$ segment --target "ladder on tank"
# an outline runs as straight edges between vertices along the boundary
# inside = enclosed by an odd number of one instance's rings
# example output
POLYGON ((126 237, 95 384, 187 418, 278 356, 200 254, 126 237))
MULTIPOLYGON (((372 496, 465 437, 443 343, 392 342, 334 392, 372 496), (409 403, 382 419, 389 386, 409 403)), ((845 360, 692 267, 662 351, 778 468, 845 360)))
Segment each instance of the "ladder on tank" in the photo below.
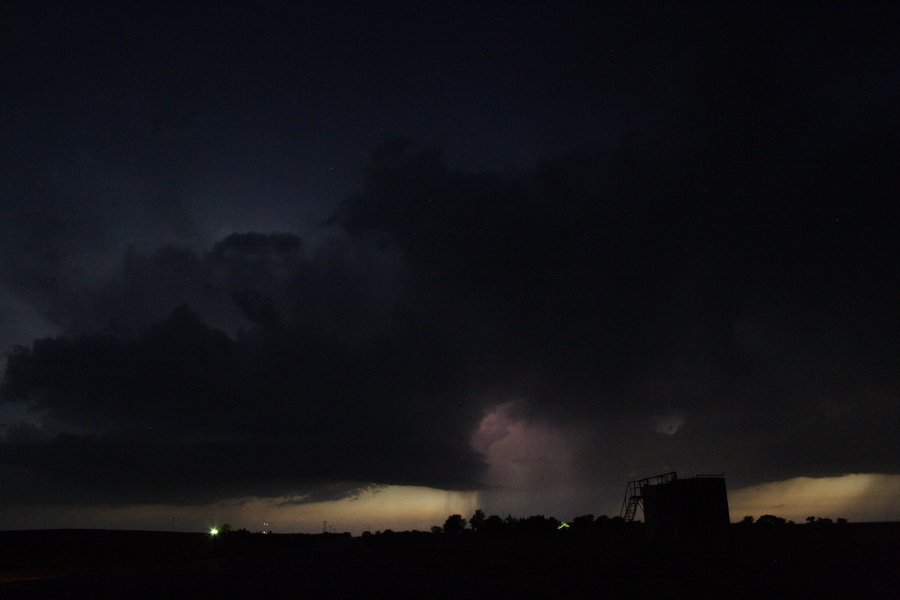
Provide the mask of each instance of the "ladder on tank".
POLYGON ((677 479, 677 472, 671 472, 643 479, 631 481, 627 485, 625 497, 620 512, 620 516, 627 522, 633 522, 637 512, 638 508, 642 506, 643 490, 646 486, 663 484, 671 482, 677 479))
POLYGON ((641 490, 638 481, 631 481, 628 485, 620 514, 626 522, 632 522, 641 503, 641 490))

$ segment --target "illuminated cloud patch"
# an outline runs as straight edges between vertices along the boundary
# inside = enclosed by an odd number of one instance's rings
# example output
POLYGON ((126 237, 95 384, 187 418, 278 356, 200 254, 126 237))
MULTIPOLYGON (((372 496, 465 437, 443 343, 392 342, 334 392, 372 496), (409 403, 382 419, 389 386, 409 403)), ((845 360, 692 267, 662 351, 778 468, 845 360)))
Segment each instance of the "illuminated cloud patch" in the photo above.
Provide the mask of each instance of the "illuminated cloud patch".
POLYGON ((357 534, 369 528, 376 530, 429 530, 432 525, 441 525, 449 514, 462 514, 468 518, 478 506, 478 491, 454 491, 418 486, 389 485, 368 487, 351 497, 328 501, 289 505, 268 501, 250 503, 243 508, 243 514, 247 517, 267 517, 297 531, 314 531, 324 520, 333 523, 336 531, 349 531, 357 534))
POLYGON ((556 428, 517 416, 515 403, 506 403, 495 408, 484 416, 472 437, 472 447, 483 455, 488 466, 485 481, 490 487, 512 489, 552 488, 566 485, 571 481, 574 453, 573 443, 556 428))
POLYGON ((833 519, 841 517, 854 521, 887 521, 900 519, 900 475, 880 474, 848 474, 843 476, 814 478, 800 477, 729 491, 730 511, 733 519, 738 520, 745 515, 757 517, 764 514, 771 514, 802 523, 808 515, 833 519))
POLYGON ((685 419, 683 414, 676 412, 654 416, 655 431, 668 436, 672 436, 684 425, 685 419))
POLYGON ((429 530, 432 525, 442 525, 448 515, 457 513, 469 517, 478 505, 478 491, 453 491, 417 486, 369 486, 345 498, 308 502, 299 501, 296 497, 249 498, 227 500, 199 505, 147 504, 112 505, 93 504, 85 505, 11 505, 0 508, 0 529, 87 528, 168 530, 174 526, 177 531, 207 531, 211 526, 225 523, 254 532, 269 528, 276 533, 320 533, 325 521, 330 531, 358 534, 366 530, 429 530))
POLYGON ((485 487, 481 495, 485 511, 520 514, 539 512, 568 515, 577 499, 584 496, 578 462, 582 437, 580 431, 568 430, 524 416, 524 405, 518 402, 508 402, 494 407, 484 414, 470 440, 473 449, 483 456, 487 467, 483 480, 485 487))

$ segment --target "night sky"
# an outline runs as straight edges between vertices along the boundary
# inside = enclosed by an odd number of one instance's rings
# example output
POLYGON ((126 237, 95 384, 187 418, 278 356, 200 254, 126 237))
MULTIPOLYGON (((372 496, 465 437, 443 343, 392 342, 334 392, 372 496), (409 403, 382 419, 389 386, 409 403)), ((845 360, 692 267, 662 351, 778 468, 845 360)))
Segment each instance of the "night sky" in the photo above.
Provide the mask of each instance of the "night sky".
POLYGON ((759 7, 756 3, 514 3, 507 9, 488 3, 219 3, 162 8, 155 3, 45 4, 0 11, 0 345, 4 352, 0 421, 0 527, 93 526, 168 528, 174 515, 185 529, 225 518, 254 530, 263 519, 300 532, 334 519, 347 529, 424 527, 476 507, 504 514, 617 514, 626 481, 669 471, 727 474, 733 519, 749 514, 900 520, 900 12, 889 3, 759 7))

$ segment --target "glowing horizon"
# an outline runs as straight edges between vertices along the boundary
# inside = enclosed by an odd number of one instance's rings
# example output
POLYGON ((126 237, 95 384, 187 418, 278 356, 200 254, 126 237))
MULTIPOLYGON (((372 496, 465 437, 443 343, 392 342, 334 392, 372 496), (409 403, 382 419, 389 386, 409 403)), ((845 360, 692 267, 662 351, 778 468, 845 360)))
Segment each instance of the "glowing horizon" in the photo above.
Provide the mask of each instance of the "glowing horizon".
MULTIPOLYGON (((286 497, 232 499, 203 505, 177 505, 157 504, 68 506, 54 505, 6 506, 0 513, 0 529, 87 528, 198 531, 210 531, 209 523, 231 523, 233 527, 257 531, 269 529, 277 533, 321 533, 325 522, 329 531, 359 534, 367 530, 428 530, 435 525, 441 526, 449 514, 460 514, 467 518, 479 507, 489 514, 514 514, 521 517, 546 511, 528 511, 517 490, 508 497, 524 511, 503 510, 503 490, 477 491, 455 491, 416 486, 385 485, 366 488, 357 495, 335 500, 305 502, 286 497), (481 506, 486 499, 492 506, 481 506)), ((900 474, 848 474, 834 477, 801 477, 728 490, 731 519, 735 523, 747 515, 757 518, 765 513, 800 522, 810 515, 826 518, 847 518, 850 522, 900 521, 900 474)), ((551 515, 566 520, 578 515, 565 513, 551 515)), ((535 506, 540 505, 541 498, 534 497, 535 506)))
POLYGON ((832 477, 799 477, 731 490, 729 496, 731 518, 734 523, 748 515, 757 518, 764 514, 770 514, 802 523, 808 515, 826 518, 845 518, 854 522, 894 521, 900 519, 900 475, 886 474, 864 474, 856 473, 832 477))

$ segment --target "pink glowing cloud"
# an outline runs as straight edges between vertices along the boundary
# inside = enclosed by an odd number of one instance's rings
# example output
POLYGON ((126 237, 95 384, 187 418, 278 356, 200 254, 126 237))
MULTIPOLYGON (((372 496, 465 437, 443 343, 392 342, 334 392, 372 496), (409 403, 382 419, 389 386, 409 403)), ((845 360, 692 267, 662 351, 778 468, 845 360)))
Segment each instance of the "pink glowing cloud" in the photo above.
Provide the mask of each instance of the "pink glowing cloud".
POLYGON ((568 505, 580 486, 580 478, 576 468, 580 436, 576 433, 563 430, 556 426, 523 416, 521 403, 510 402, 493 407, 484 415, 470 439, 471 446, 483 456, 488 468, 484 480, 486 492, 482 497, 499 511, 538 510, 550 511, 568 505), (546 506, 535 504, 538 496, 546 506))

